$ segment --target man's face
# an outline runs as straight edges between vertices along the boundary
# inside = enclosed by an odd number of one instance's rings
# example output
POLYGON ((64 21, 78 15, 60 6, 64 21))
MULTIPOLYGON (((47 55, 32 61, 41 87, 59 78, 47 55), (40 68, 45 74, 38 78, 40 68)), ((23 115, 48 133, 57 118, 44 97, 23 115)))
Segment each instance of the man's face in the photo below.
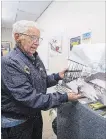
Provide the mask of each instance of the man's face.
POLYGON ((19 40, 17 41, 21 43, 21 48, 22 50, 30 55, 33 55, 37 49, 39 45, 40 31, 36 28, 33 27, 29 29, 25 32, 24 33, 20 33, 16 40, 19 40))

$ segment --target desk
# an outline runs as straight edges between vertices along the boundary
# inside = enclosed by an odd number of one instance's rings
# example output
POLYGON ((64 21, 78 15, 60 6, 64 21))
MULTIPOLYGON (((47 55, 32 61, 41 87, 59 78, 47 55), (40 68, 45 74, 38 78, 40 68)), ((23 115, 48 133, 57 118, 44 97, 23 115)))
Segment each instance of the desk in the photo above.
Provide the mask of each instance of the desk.
POLYGON ((98 114, 98 113, 89 108, 87 104, 82 104, 79 102, 75 102, 73 103, 69 102, 67 103, 62 105, 58 108, 57 113, 57 138, 60 139, 106 139, 106 118, 104 118, 98 114))

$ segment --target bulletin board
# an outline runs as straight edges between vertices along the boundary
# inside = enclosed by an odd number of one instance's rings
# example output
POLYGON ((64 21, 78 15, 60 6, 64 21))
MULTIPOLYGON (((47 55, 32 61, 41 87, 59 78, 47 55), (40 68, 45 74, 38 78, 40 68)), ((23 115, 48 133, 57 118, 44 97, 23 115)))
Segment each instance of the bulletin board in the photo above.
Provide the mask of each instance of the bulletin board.
POLYGON ((1 44, 1 56, 3 56, 7 54, 9 54, 7 53, 11 50, 12 46, 12 43, 8 41, 2 41, 1 44))

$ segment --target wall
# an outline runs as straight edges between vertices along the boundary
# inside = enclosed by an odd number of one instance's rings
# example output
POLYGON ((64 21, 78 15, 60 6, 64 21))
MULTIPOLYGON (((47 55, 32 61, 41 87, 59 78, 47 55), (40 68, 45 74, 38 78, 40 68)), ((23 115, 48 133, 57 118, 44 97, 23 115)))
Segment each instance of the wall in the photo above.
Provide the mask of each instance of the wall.
POLYGON ((12 46, 14 46, 14 43, 12 37, 12 29, 10 28, 2 28, 1 31, 1 41, 7 41, 12 42, 12 46))
MULTIPOLYGON (((75 37, 89 31, 92 31, 92 43, 101 43, 105 42, 105 2, 70 2, 64 1, 60 2, 54 1, 42 15, 38 20, 38 22, 40 26, 48 36, 48 38, 51 38, 53 36, 60 36, 60 34, 63 38, 62 47, 62 54, 59 55, 54 57, 50 57, 48 63, 49 61, 49 72, 55 72, 59 71, 68 66, 67 57, 68 59, 69 47, 69 42, 71 37, 75 37)), ((11 30, 12 29, 7 29, 3 28, 2 31, 2 41, 11 41, 12 43, 11 30)), ((44 47, 42 46, 42 54, 45 58, 45 53, 43 53, 45 51, 45 47, 49 47, 45 45, 44 47)))
POLYGON ((1 40, 4 41, 12 41, 12 29, 6 28, 2 28, 1 31, 1 40))
POLYGON ((39 19, 38 22, 41 28, 42 28, 47 32, 49 37, 52 36, 57 35, 57 36, 61 34, 63 37, 63 51, 62 55, 54 57, 55 58, 51 57, 49 59, 49 66, 50 72, 55 72, 60 70, 68 65, 67 60, 69 48, 69 40, 71 37, 75 37, 89 31, 92 31, 92 43, 104 43, 105 41, 105 2, 65 2, 54 1, 39 19))

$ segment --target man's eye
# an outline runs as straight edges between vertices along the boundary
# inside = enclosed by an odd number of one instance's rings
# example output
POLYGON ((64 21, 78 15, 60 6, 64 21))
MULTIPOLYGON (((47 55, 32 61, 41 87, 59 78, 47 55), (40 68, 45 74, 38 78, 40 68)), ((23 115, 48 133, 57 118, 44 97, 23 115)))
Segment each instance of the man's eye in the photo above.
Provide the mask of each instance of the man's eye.
POLYGON ((34 36, 31 36, 31 39, 34 39, 34 36))
POLYGON ((33 39, 36 39, 36 36, 32 36, 33 39))

